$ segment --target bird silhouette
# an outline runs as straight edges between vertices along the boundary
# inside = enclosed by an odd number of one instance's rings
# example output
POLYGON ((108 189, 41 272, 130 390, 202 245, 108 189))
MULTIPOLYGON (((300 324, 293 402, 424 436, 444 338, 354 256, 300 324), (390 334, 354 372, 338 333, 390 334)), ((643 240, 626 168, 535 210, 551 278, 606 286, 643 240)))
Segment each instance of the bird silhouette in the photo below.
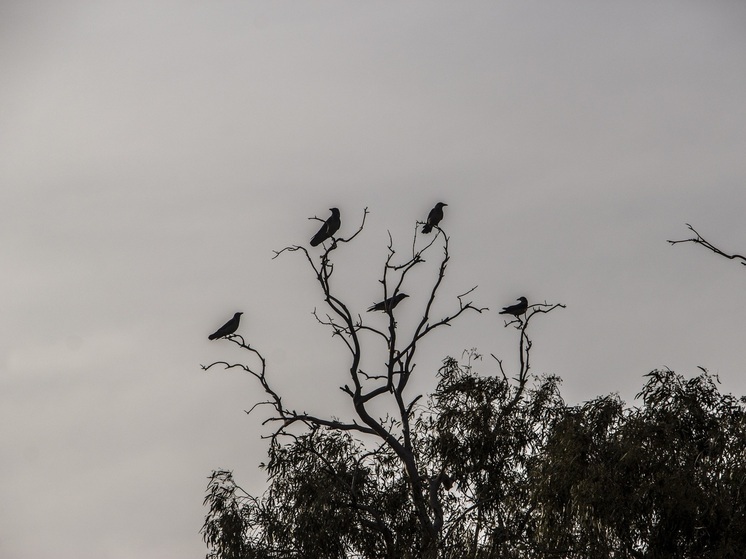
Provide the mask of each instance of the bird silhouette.
POLYGON ((518 299, 519 303, 502 308, 504 309, 498 314, 509 314, 517 317, 523 314, 527 311, 528 305, 528 300, 524 297, 519 297, 518 299))
POLYGON ((239 326, 240 318, 243 313, 241 312, 236 312, 232 318, 222 326, 215 332, 209 336, 209 340, 213 340, 224 337, 228 336, 235 333, 239 326))
POLYGON ((444 203, 440 202, 430 211, 428 216, 427 221, 422 230, 422 233, 426 234, 431 232, 433 227, 438 225, 443 218, 443 207, 449 205, 444 203))
POLYGON ((330 216, 310 241, 311 246, 315 247, 331 237, 335 234, 341 225, 339 208, 331 208, 332 215, 330 216))
POLYGON ((400 301, 410 296, 404 293, 399 293, 387 299, 372 306, 368 310, 368 312, 375 311, 389 311, 396 307, 400 301))

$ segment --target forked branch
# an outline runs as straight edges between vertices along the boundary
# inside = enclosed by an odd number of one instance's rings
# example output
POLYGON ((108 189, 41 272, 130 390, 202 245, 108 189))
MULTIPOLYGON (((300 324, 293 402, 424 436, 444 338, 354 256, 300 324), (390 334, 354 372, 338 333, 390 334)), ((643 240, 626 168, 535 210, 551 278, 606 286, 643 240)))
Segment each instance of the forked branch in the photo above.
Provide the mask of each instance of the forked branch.
POLYGON ((672 245, 689 242, 701 245, 718 255, 733 260, 740 260, 742 265, 746 265, 746 256, 738 254, 729 254, 723 251, 708 241, 697 232, 690 224, 686 224, 689 229, 695 234, 694 238, 678 240, 668 240, 667 242, 672 245))
POLYGON ((246 343, 242 335, 233 335, 225 337, 225 339, 254 354, 259 361, 259 367, 252 367, 244 364, 230 363, 223 361, 217 361, 200 367, 205 371, 217 366, 221 366, 225 369, 238 368, 251 375, 259 381, 268 399, 255 404, 246 413, 250 413, 259 406, 268 405, 274 409, 274 414, 261 423, 265 424, 277 422, 282 423, 273 433, 262 438, 270 438, 274 440, 280 435, 287 434, 286 428, 295 423, 301 422, 313 428, 322 426, 343 431, 352 430, 367 434, 375 434, 374 430, 355 422, 347 423, 332 419, 318 417, 304 412, 300 413, 285 407, 279 394, 270 384, 266 376, 266 360, 260 352, 246 343))
MULTIPOLYGON (((505 323, 506 327, 512 325, 520 332, 519 351, 519 367, 517 375, 513 379, 517 384, 513 397, 501 411, 501 415, 505 416, 511 412, 513 408, 517 405, 523 395, 527 383, 529 378, 529 373, 531 366, 530 361, 532 342, 528 335, 527 330, 530 322, 533 317, 539 314, 546 314, 557 308, 566 308, 565 304, 550 304, 545 301, 544 303, 533 304, 528 307, 523 319, 517 317, 505 323)), ((492 354, 498 365, 503 378, 507 381, 507 374, 503 365, 503 361, 492 354)))

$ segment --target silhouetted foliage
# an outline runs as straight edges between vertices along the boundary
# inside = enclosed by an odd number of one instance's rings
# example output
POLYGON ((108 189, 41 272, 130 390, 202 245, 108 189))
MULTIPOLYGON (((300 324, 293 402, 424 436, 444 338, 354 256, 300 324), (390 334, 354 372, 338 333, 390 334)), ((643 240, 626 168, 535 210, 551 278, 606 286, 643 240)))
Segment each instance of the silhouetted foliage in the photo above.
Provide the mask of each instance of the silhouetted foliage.
MULTIPOLYGON (((448 358, 441 369, 439 384, 426 406, 418 407, 414 430, 423 473, 430 483, 440 484, 443 527, 438 556, 495 558, 562 557, 626 557, 737 558, 746 548, 746 419, 744 401, 718 392, 714 377, 705 372, 689 381, 671 371, 653 371, 640 394, 642 407, 626 408, 616 396, 601 397, 579 406, 564 406, 554 377, 537 380, 519 401, 514 400, 517 388, 500 376, 482 376, 448 358)), ((422 540, 405 475, 394 452, 372 451, 346 432, 315 428, 285 444, 272 444, 267 466, 271 486, 260 499, 227 500, 231 506, 212 507, 224 514, 210 513, 203 530, 212 535, 213 557, 416 557, 422 540), (219 521, 224 539, 215 540, 219 521), (242 549, 241 555, 216 551, 242 549), (236 538, 237 529, 244 529, 243 540, 236 538)), ((225 502, 222 486, 210 485, 207 502, 225 502)))
POLYGON ((535 498, 541 512, 535 541, 543 549, 560 553, 566 557, 741 557, 746 545, 746 429, 744 401, 719 393, 714 378, 705 371, 697 377, 687 380, 669 370, 652 372, 638 397, 642 400, 642 407, 626 409, 616 397, 599 398, 580 406, 568 408, 554 427, 535 481, 535 498))

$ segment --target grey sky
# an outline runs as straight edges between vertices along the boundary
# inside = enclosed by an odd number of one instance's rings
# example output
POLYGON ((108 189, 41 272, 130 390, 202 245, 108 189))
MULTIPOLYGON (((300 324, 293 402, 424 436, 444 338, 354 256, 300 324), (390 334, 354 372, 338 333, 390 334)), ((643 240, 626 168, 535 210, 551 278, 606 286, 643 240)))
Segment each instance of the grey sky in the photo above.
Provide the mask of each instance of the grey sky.
MULTIPOLYGON (((241 330, 268 357, 271 374, 296 408, 350 413, 337 388, 343 381, 343 351, 309 313, 322 302, 301 257, 288 254, 272 262, 272 249, 308 241, 319 225, 306 219, 339 206, 345 234, 354 230, 366 205, 371 211, 363 237, 339 258, 339 290, 362 311, 382 296, 378 282, 389 229, 400 249, 408 250, 414 225, 439 199, 449 204, 442 224, 451 237, 452 259, 439 311, 452 309, 454 295, 479 284, 474 300, 495 310, 521 296, 569 305, 536 325, 534 370, 559 374, 569 403, 616 391, 629 402, 649 370, 666 366, 692 376, 700 365, 720 374, 723 391, 746 394, 743 345, 746 269, 691 246, 668 247, 665 239, 687 237, 686 221, 725 249, 746 252, 746 5, 740 2, 291 3, 287 2, 10 2, 0 6, 0 185, 0 248, 4 302, 0 351, 0 556, 10 559, 177 558, 204 555, 200 537, 206 476, 217 467, 233 468, 240 482, 254 492, 264 486, 257 464, 265 457, 260 417, 242 414, 261 395, 255 385, 237 373, 200 372, 199 363, 243 357, 231 346, 206 337, 239 309, 245 312, 241 330)), ((492 311, 436 335, 423 349, 416 388, 430 390, 440 360, 470 347, 514 359, 514 335, 492 311)), ((414 282, 400 308, 403 328, 416 319, 422 299, 414 282)), ((431 267, 417 277, 429 285, 431 267)))

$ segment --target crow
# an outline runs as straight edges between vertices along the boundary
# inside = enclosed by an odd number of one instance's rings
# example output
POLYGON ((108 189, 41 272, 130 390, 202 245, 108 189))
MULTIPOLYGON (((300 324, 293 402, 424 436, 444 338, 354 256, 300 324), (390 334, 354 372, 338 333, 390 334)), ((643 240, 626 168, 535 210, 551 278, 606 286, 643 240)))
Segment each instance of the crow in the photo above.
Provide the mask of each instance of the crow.
POLYGON ((215 332, 209 336, 209 340, 213 340, 224 337, 228 336, 235 333, 239 326, 240 318, 243 313, 241 312, 236 312, 233 317, 215 332))
POLYGON ((400 301, 410 296, 404 293, 399 293, 394 296, 387 299, 372 306, 368 310, 368 312, 375 311, 389 311, 396 307, 400 301))
POLYGON ((503 309, 499 314, 509 314, 517 317, 523 314, 527 311, 528 305, 528 300, 524 297, 519 297, 518 299, 519 303, 517 304, 505 307, 503 309))
POLYGON ((449 205, 444 203, 440 202, 429 212, 427 221, 422 230, 422 233, 427 234, 431 232, 433 227, 438 225, 443 218, 443 207, 449 205))
POLYGON ((334 235, 341 225, 339 208, 331 208, 332 215, 328 218, 321 228, 311 240, 310 244, 314 247, 320 244, 334 235))

